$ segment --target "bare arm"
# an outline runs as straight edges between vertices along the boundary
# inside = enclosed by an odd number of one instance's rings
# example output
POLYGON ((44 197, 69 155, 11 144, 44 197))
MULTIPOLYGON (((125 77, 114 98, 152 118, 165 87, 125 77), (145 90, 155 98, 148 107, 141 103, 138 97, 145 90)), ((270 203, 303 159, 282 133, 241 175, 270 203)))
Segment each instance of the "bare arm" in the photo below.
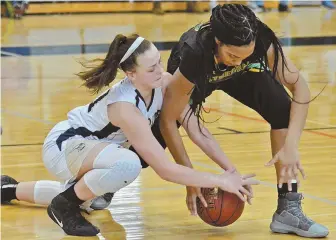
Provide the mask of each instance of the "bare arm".
POLYGON ((190 186, 211 188, 222 186, 223 179, 218 175, 196 171, 190 168, 175 164, 169 160, 164 150, 155 138, 152 133, 147 120, 142 115, 135 106, 129 103, 115 103, 108 106, 108 115, 112 124, 121 128, 132 145, 136 150, 154 170, 162 179, 179 184, 190 186), (113 114, 117 112, 120 114, 113 114))
MULTIPOLYGON (((290 120, 288 130, 288 134, 286 139, 286 143, 297 147, 306 121, 309 105, 310 104, 299 104, 302 103, 307 103, 310 99, 310 92, 307 84, 305 80, 291 60, 288 58, 284 59, 287 63, 288 69, 286 66, 282 67, 282 58, 279 52, 279 58, 277 71, 276 76, 277 80, 281 82, 285 86, 289 89, 293 96, 294 101, 292 101, 291 105, 290 116, 290 120), (295 101, 300 102, 296 103, 295 101)), ((272 69, 274 65, 274 49, 272 45, 268 51, 268 60, 272 69)))
POLYGON ((228 158, 222 150, 217 141, 204 125, 200 123, 200 128, 198 125, 197 117, 193 114, 189 112, 191 106, 187 105, 184 110, 180 117, 180 122, 190 138, 207 156, 219 165, 222 169, 231 171, 235 169, 234 165, 230 162, 228 158))
POLYGON ((168 148, 172 155, 175 161, 179 164, 192 168, 192 165, 187 154, 181 137, 178 130, 176 123, 179 119, 179 118, 185 107, 189 101, 191 91, 194 85, 190 82, 180 73, 179 69, 177 69, 173 76, 172 76, 166 89, 162 110, 160 116, 160 129, 168 148))

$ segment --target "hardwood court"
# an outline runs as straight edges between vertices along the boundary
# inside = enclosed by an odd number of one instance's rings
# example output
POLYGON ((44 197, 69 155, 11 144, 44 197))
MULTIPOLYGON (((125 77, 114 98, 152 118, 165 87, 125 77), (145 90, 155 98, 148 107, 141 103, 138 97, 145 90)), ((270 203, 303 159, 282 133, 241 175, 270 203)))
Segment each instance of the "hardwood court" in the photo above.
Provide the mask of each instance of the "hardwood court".
MULTIPOLYGON (((72 75, 81 69, 76 59, 83 57, 90 58, 104 55, 95 53, 79 54, 89 44, 109 44, 116 32, 130 33, 137 32, 153 41, 176 41, 182 32, 194 24, 208 18, 208 13, 200 14, 186 14, 180 13, 161 16, 149 14, 120 15, 116 14, 61 16, 29 16, 20 21, 2 20, 2 47, 19 46, 29 46, 29 54, 20 54, 3 53, 11 56, 1 58, 2 104, 2 174, 8 174, 20 181, 30 181, 42 179, 53 179, 44 168, 41 158, 41 146, 47 133, 55 123, 66 118, 67 112, 76 106, 86 104, 94 98, 84 88, 80 88, 81 82, 72 75), (68 54, 70 48, 62 54, 40 55, 38 46, 45 46, 49 52, 55 48, 70 45, 78 48, 74 54, 68 54)), ((217 92, 207 99, 207 107, 213 109, 207 116, 208 121, 220 120, 207 125, 227 154, 242 173, 255 172, 263 183, 254 188, 255 196, 252 206, 247 206, 241 218, 231 226, 224 228, 214 228, 203 223, 199 218, 190 216, 185 205, 185 187, 163 181, 150 169, 145 169, 134 183, 116 194, 109 209, 93 212, 87 218, 101 229, 100 239, 172 239, 177 240, 214 239, 229 240, 266 239, 300 239, 295 236, 270 234, 269 226, 272 215, 276 207, 275 170, 263 166, 271 157, 269 135, 269 127, 260 116, 221 92, 217 92)), ((299 67, 308 82, 313 96, 317 95, 327 83, 326 88, 316 100, 311 103, 307 122, 300 146, 301 159, 308 177, 302 184, 301 190, 306 194, 303 207, 307 215, 318 222, 327 226, 330 231, 329 239, 336 239, 336 162, 336 45, 307 45, 301 46, 285 47, 285 51, 299 67)), ((1 206, 2 238, 8 240, 49 239, 77 239, 65 235, 47 216, 45 207, 14 203, 9 206, 1 206)), ((280 14, 276 12, 259 14, 261 18, 272 27, 283 37, 305 37, 336 36, 336 14, 319 8, 299 8, 288 14, 280 14)), ((220 169, 206 157, 188 138, 184 137, 185 144, 196 169, 217 173, 220 169)), ((167 61, 170 51, 162 51, 163 62, 167 61)))

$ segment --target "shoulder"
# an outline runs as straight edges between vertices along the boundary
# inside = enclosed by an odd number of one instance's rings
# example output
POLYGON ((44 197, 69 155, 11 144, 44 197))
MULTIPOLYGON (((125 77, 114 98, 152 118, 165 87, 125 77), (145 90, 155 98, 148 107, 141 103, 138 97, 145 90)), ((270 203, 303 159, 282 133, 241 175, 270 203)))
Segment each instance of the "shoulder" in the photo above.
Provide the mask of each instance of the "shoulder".
POLYGON ((201 24, 197 24, 197 25, 191 28, 182 35, 180 39, 182 58, 184 54, 185 55, 202 56, 204 50, 204 46, 203 41, 204 43, 206 33, 204 32, 205 33, 199 31, 202 25, 201 24))
POLYGON ((112 103, 121 101, 125 101, 133 103, 135 102, 136 95, 137 95, 134 87, 130 81, 126 78, 125 78, 110 88, 110 90, 108 96, 108 103, 112 103))

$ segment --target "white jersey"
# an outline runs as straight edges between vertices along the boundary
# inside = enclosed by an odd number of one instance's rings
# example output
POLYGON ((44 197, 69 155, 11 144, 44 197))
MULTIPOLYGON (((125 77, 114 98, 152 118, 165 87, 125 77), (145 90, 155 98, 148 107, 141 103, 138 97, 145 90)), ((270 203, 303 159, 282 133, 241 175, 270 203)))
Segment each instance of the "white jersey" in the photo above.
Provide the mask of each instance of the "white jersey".
POLYGON ((113 125, 109 120, 107 112, 107 105, 117 102, 128 102, 136 106, 148 120, 151 127, 159 114, 163 103, 163 96, 161 87, 159 88, 153 89, 150 104, 147 106, 139 91, 135 88, 129 79, 125 78, 120 82, 116 84, 102 94, 89 104, 75 108, 68 113, 67 125, 70 127, 57 137, 56 142, 60 150, 63 142, 75 136, 80 136, 87 139, 107 141, 113 143, 123 145, 125 148, 130 146, 126 137, 122 130, 118 127, 113 125))

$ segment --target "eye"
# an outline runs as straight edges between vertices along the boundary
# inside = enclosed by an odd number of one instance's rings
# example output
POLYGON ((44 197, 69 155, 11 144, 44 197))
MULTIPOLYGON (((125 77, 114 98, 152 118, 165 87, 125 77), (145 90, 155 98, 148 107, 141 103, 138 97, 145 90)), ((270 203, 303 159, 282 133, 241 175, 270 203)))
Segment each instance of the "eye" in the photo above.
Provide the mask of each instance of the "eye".
POLYGON ((229 58, 230 57, 234 59, 235 59, 239 58, 231 54, 229 54, 229 58))

